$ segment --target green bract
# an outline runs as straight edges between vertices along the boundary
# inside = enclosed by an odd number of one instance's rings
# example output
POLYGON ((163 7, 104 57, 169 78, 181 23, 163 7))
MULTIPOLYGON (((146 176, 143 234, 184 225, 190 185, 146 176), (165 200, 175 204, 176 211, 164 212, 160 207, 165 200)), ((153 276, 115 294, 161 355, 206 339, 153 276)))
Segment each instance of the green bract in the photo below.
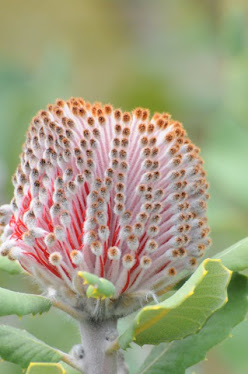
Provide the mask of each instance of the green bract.
POLYGON ((78 271, 78 275, 84 279, 84 284, 89 285, 86 293, 88 297, 99 298, 103 299, 106 298, 110 298, 114 296, 115 292, 115 288, 113 284, 109 281, 107 279, 101 278, 93 274, 84 271, 80 271, 79 273, 78 271))

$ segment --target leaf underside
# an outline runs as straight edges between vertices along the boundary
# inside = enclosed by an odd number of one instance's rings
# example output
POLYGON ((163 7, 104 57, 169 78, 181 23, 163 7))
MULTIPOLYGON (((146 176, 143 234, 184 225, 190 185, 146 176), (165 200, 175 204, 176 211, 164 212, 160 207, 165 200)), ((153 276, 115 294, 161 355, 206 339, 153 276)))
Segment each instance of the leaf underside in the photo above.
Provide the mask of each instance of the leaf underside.
POLYGON ((46 312, 51 308, 52 304, 49 299, 42 296, 22 293, 11 291, 0 287, 0 316, 12 315, 15 314, 19 316, 23 316, 31 313, 34 314, 46 312))
POLYGON ((205 358, 206 353, 213 347, 231 335, 231 329, 245 319, 248 309, 248 303, 247 299, 248 291, 248 278, 239 274, 234 274, 228 288, 228 293, 229 299, 227 304, 213 314, 199 332, 193 335, 189 336, 182 340, 176 341, 169 344, 163 343, 153 349, 151 353, 145 361, 138 374, 162 374, 166 373, 175 374, 184 374, 186 369, 194 365, 205 358))
POLYGON ((190 278, 173 296, 158 304, 145 307, 138 313, 132 322, 131 326, 119 337, 119 344, 121 348, 126 349, 133 340, 139 345, 150 344, 158 344, 164 342, 181 339, 200 330, 208 318, 227 301, 227 288, 230 278, 231 272, 221 264, 220 260, 205 259, 202 263, 190 278))

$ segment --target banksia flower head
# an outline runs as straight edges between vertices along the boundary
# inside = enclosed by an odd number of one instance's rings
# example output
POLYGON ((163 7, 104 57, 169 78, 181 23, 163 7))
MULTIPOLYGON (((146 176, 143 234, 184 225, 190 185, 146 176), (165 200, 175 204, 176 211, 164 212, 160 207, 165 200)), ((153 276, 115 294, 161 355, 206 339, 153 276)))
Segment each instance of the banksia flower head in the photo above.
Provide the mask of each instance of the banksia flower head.
POLYGON ((56 295, 77 307, 81 306, 91 313, 93 306, 86 296, 86 286, 78 275, 78 271, 85 271, 110 280, 115 286, 115 294, 112 299, 104 301, 112 311, 119 309, 125 314, 123 305, 129 305, 132 310, 140 305, 140 298, 162 293, 165 289, 193 270, 210 242, 206 214, 206 203, 209 196, 207 192, 208 186, 198 148, 188 139, 181 123, 173 120, 168 113, 156 114, 150 119, 149 110, 138 108, 129 113, 98 103, 92 105, 81 99, 72 98, 68 101, 57 100, 56 105, 50 105, 32 120, 20 158, 21 162, 13 178, 14 196, 10 205, 5 205, 0 208, 1 222, 3 226, 1 254, 8 255, 10 259, 18 259, 23 268, 33 275, 44 289, 55 290, 56 295))

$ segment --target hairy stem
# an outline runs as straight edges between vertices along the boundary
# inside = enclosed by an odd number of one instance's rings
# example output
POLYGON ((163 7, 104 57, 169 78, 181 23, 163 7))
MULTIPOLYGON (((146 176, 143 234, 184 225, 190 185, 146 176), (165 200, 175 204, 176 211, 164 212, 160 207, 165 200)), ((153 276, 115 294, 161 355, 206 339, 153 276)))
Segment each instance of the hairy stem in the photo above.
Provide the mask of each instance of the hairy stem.
POLYGON ((128 374, 127 368, 124 362, 122 353, 118 351, 108 352, 109 348, 117 336, 117 320, 110 319, 105 321, 85 320, 80 322, 80 328, 82 336, 81 353, 80 359, 78 361, 77 365, 80 365, 82 372, 86 374, 128 374))
POLYGON ((78 312, 73 308, 69 306, 68 305, 56 300, 52 300, 52 305, 58 309, 59 309, 72 316, 74 319, 81 320, 84 318, 84 314, 80 312, 78 312))
POLYGON ((79 371, 83 374, 84 374, 82 370, 81 371, 81 366, 76 362, 74 358, 67 354, 63 352, 60 352, 63 354, 62 361, 73 368, 79 371))
POLYGON ((120 349, 118 341, 118 339, 115 339, 109 346, 107 350, 108 355, 109 354, 113 353, 113 352, 118 350, 120 349))

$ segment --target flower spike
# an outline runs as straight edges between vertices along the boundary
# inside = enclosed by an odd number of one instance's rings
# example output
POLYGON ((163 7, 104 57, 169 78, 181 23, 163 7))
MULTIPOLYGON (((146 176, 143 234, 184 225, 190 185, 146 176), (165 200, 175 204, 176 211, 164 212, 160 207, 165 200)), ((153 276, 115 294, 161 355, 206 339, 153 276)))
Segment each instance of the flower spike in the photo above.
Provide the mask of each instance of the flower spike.
POLYGON ((68 101, 60 100, 41 111, 32 119, 20 159, 20 163, 13 178, 14 196, 11 203, 0 207, 0 223, 3 227, 1 254, 13 259, 18 259, 23 268, 35 277, 43 289, 54 288, 59 297, 78 307, 83 307, 91 313, 95 306, 88 307, 88 296, 108 298, 104 301, 114 309, 115 302, 124 315, 125 300, 132 299, 136 309, 139 305, 139 298, 152 293, 156 295, 174 284, 188 273, 193 272, 199 260, 210 243, 206 212, 209 195, 203 161, 199 155, 199 148, 191 143, 181 123, 174 121, 168 113, 155 113, 151 118, 148 110, 139 108, 130 113, 100 103, 90 104, 79 98, 72 98, 68 101), (104 278, 100 283, 83 285, 82 274, 90 274, 98 280, 104 278), (104 281, 114 285, 114 291, 108 292, 104 281))

